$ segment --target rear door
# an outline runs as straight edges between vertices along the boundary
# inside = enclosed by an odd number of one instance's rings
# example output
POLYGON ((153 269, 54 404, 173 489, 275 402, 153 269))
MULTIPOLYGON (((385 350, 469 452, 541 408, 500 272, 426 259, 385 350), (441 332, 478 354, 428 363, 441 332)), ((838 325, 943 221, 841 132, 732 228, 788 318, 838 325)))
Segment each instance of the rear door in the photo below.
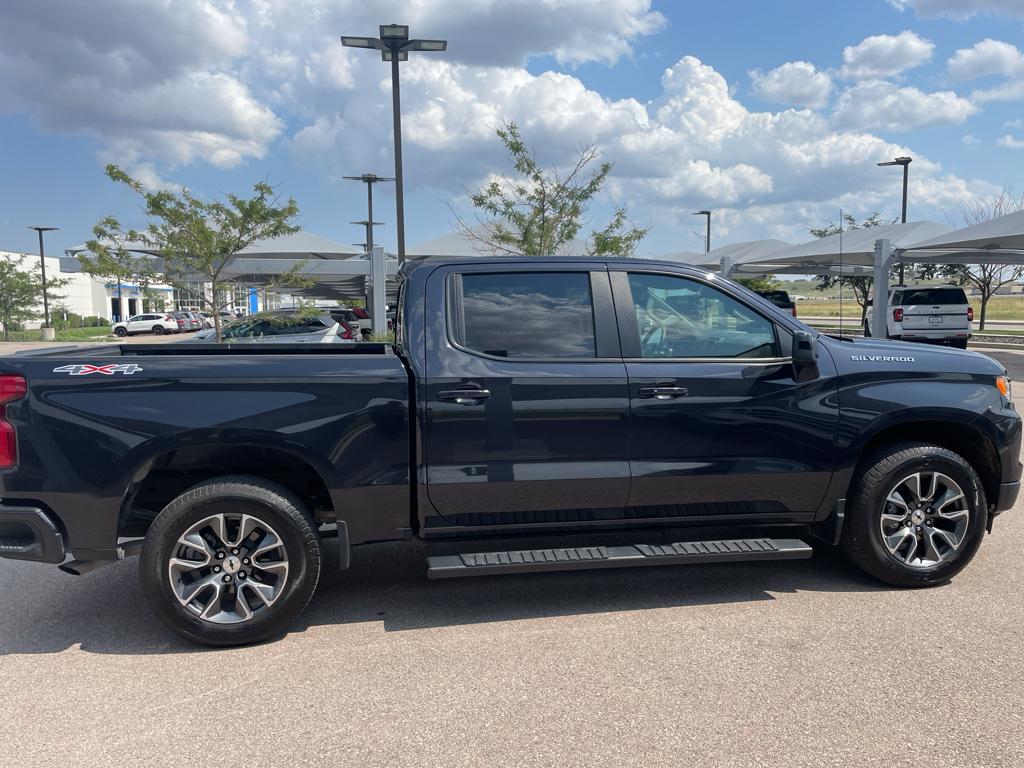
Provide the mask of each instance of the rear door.
POLYGON ((667 273, 651 268, 626 269, 614 267, 610 272, 627 370, 632 415, 629 442, 631 485, 627 516, 636 519, 714 520, 719 519, 786 520, 809 519, 825 495, 835 463, 835 442, 838 423, 835 372, 827 353, 819 355, 819 377, 797 382, 791 359, 792 334, 742 295, 693 275, 667 273))
POLYGON ((902 328, 903 333, 918 331, 947 332, 950 334, 963 333, 969 330, 968 305, 965 293, 961 288, 922 288, 903 289, 900 305, 903 311, 902 328))
POLYGON ((607 270, 603 264, 539 262, 533 264, 442 266, 430 276, 427 286, 427 317, 447 317, 445 325, 430 322, 426 339, 425 416, 424 438, 427 494, 436 516, 424 520, 425 534, 438 527, 514 529, 593 526, 622 518, 629 487, 627 450, 629 413, 625 367, 620 356, 607 270))

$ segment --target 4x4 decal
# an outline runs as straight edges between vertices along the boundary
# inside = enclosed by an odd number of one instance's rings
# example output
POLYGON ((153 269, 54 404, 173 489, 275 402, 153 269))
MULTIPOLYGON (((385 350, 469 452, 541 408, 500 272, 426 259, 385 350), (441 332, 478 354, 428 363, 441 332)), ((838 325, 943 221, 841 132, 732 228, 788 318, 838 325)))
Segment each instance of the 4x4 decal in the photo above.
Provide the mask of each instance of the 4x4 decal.
POLYGON ((94 374, 108 375, 109 376, 119 373, 129 375, 143 371, 142 367, 133 363, 128 364, 108 364, 104 365, 80 364, 65 365, 53 369, 53 373, 67 373, 72 376, 80 376, 94 374))

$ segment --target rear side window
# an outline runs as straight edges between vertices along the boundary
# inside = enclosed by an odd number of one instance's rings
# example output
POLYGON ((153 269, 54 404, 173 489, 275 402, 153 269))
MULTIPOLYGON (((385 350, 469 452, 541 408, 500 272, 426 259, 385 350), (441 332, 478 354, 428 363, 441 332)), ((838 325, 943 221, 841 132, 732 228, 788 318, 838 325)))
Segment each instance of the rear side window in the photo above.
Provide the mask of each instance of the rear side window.
POLYGON ((494 356, 512 358, 595 358, 595 330, 589 274, 585 272, 512 273, 465 274, 456 276, 455 337, 460 344, 470 350, 494 356))
POLYGON ((900 305, 964 305, 968 304, 964 290, 957 288, 929 289, 924 288, 904 291, 900 305))

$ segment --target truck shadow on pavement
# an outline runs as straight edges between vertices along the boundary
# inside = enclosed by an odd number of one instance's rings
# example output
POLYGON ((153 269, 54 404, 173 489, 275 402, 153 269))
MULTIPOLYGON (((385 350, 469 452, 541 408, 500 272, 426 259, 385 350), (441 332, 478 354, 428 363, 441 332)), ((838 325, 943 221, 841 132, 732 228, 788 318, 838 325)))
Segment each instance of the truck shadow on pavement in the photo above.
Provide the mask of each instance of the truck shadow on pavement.
MULTIPOLYGON (((819 592, 872 592, 890 589, 864 575, 838 553, 819 545, 812 560, 691 566, 672 566, 498 576, 432 581, 425 578, 426 545, 411 542, 365 546, 354 551, 351 569, 339 571, 336 547, 327 542, 324 567, 317 593, 290 633, 293 637, 311 627, 376 622, 387 632, 569 616, 775 600, 774 593, 819 592)), ((93 653, 121 655, 217 652, 176 639, 150 612, 140 590, 135 560, 109 566, 82 577, 71 577, 52 569, 7 562, 0 565, 0 602, 4 614, 0 627, 0 655, 57 653, 76 646, 93 653)))

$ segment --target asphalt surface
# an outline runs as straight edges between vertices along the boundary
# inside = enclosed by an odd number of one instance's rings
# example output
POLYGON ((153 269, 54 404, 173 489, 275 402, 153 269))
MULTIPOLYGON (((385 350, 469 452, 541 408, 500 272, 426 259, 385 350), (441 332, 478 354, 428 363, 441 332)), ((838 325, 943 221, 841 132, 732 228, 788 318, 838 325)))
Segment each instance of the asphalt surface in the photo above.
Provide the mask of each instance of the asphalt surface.
MULTIPOLYGON (((185 645, 166 634, 143 604, 134 562, 124 562, 75 579, 47 566, 0 561, 0 766, 216 765, 475 766, 1024 766, 1024 585, 1022 504, 999 518, 974 562, 950 584, 927 590, 897 590, 878 584, 824 548, 809 561, 544 574, 431 583, 428 579, 418 545, 381 545, 357 549, 351 571, 337 572, 333 552, 313 603, 289 636, 257 647, 215 651, 185 645)), ((991 353, 1007 364, 1014 379, 1024 381, 1024 354, 991 353)))

